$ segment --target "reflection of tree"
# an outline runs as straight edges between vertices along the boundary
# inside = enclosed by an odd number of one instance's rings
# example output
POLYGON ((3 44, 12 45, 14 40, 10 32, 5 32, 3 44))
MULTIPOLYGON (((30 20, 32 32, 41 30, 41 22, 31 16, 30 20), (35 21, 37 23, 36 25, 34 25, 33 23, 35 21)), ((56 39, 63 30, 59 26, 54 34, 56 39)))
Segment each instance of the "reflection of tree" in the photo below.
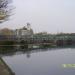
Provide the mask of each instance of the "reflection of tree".
POLYGON ((31 54, 32 53, 44 51, 47 51, 47 49, 30 49, 19 47, 18 49, 16 45, 16 47, 12 46, 0 46, 0 55, 3 56, 12 56, 19 53, 20 52, 22 54, 26 54, 26 57, 29 58, 30 58, 31 54))
POLYGON ((0 57, 5 56, 13 56, 15 53, 16 52, 13 46, 0 46, 0 57))
POLYGON ((11 5, 10 7, 10 2, 11 4, 12 0, 0 0, 0 23, 4 22, 4 21, 8 20, 8 18, 11 14, 10 15, 12 7, 11 5))

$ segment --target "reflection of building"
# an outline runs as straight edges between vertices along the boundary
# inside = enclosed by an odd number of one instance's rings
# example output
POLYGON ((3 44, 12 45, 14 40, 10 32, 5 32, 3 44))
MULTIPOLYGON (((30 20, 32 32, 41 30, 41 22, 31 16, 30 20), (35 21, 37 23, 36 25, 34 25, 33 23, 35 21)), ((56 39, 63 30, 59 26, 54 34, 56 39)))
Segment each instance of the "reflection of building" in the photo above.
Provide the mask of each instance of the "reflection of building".
POLYGON ((27 27, 24 26, 24 27, 20 29, 16 29, 15 35, 16 34, 17 36, 21 36, 32 35, 33 34, 33 30, 31 28, 29 23, 27 23, 27 27))
POLYGON ((30 58, 31 54, 30 56, 30 52, 27 52, 26 57, 29 58, 30 58))

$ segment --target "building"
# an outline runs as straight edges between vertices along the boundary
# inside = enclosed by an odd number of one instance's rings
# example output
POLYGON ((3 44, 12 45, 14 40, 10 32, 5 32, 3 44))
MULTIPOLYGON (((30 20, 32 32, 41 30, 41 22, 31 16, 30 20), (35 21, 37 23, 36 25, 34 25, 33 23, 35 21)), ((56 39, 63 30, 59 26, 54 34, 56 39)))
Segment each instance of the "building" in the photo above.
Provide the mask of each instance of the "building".
POLYGON ((33 30, 31 28, 29 23, 27 23, 27 28, 25 25, 24 27, 20 29, 16 29, 15 31, 15 35, 19 37, 28 36, 34 35, 33 34, 33 30))

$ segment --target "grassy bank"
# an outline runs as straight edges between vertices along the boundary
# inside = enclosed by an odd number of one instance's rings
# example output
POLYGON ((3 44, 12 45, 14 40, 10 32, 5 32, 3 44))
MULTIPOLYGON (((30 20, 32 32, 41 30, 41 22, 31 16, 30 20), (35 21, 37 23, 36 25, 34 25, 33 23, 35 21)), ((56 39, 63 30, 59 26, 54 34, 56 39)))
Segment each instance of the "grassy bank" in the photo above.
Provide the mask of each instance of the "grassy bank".
POLYGON ((4 61, 1 57, 0 60, 0 65, 2 65, 2 69, 4 66, 4 70, 8 71, 6 73, 6 74, 5 73, 5 71, 3 75, 10 75, 15 75, 14 71, 13 73, 12 71, 9 67, 4 61), (7 73, 8 73, 9 74, 7 74, 7 73))

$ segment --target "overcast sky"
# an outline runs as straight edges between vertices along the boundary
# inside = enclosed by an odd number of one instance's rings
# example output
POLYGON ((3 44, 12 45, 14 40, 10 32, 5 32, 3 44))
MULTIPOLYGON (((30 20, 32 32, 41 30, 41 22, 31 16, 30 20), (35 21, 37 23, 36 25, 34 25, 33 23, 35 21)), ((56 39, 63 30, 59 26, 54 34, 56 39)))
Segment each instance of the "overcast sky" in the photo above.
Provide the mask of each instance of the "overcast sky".
POLYGON ((6 27, 16 29, 14 28, 19 28, 25 26, 28 21, 30 23, 32 28, 34 31, 35 32, 40 32, 47 31, 49 33, 65 32, 75 32, 75 0, 13 0, 13 5, 17 8, 13 10, 14 15, 10 18, 12 19, 8 21, 1 24, 0 23, 0 28, 2 28, 6 27))

